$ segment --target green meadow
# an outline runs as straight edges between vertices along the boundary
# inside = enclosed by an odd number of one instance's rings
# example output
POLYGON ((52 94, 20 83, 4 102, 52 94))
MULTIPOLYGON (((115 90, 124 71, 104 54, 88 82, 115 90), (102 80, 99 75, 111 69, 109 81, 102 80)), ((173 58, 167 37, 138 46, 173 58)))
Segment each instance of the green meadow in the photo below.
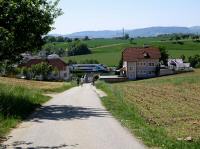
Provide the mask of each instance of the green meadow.
MULTIPOLYGON (((170 41, 169 39, 165 38, 154 37, 151 37, 147 38, 137 38, 130 42, 130 40, 116 39, 93 39, 86 41, 81 41, 84 43, 88 45, 92 52, 92 54, 86 55, 75 56, 67 57, 62 58, 67 62, 70 60, 74 60, 80 63, 80 62, 85 60, 88 59, 93 59, 97 60, 101 63, 110 66, 117 66, 121 57, 121 52, 127 47, 140 47, 144 45, 147 45, 157 47, 161 47, 159 46, 165 47, 170 55, 171 58, 180 58, 181 55, 185 55, 187 59, 188 57, 196 54, 200 54, 200 42, 195 42, 189 39, 187 40, 181 41, 182 43, 181 44, 176 42, 177 41, 170 41)), ((67 41, 62 43, 49 43, 45 45, 45 47, 49 46, 53 46, 66 49, 67 50, 68 45, 67 41)))

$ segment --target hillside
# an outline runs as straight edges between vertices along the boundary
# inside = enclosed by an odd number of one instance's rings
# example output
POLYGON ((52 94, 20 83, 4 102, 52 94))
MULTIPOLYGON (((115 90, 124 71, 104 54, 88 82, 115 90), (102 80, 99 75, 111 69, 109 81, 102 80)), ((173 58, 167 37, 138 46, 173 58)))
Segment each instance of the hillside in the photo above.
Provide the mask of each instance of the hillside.
MULTIPOLYGON (((164 34, 181 33, 200 33, 200 27, 198 26, 194 26, 196 27, 151 27, 147 28, 135 29, 125 30, 125 32, 129 34, 132 37, 150 37, 159 35, 164 34)), ((122 37, 123 35, 123 31, 121 30, 114 30, 116 31, 110 30, 105 30, 101 31, 90 31, 76 32, 71 34, 63 35, 59 35, 61 36, 73 38, 85 38, 83 37, 88 36, 91 38, 107 38, 122 37)), ((57 34, 51 34, 49 35, 56 36, 60 36, 57 34)))

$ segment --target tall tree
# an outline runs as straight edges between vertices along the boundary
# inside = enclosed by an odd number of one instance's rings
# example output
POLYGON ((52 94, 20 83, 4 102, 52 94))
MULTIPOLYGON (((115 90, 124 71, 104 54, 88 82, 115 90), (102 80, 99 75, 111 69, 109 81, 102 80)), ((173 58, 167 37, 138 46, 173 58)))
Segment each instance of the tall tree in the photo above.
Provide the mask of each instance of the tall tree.
POLYGON ((28 51, 40 50, 44 42, 42 37, 52 30, 52 26, 51 26, 54 22, 55 18, 62 14, 62 10, 57 8, 59 0, 52 1, 46 0, 0 0, 0 13, 1 11, 0 20, 0 61, 8 61, 13 62, 19 59, 21 53, 28 51))
POLYGON ((169 56, 168 52, 165 47, 159 47, 161 55, 160 62, 165 65, 167 66, 168 64, 168 60, 169 56))

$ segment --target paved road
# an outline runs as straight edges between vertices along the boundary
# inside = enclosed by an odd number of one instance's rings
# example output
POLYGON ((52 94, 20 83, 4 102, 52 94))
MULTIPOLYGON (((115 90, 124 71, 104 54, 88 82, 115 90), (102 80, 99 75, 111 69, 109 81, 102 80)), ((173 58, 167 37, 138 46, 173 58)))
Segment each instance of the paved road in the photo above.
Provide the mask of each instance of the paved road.
POLYGON ((65 92, 54 96, 52 100, 46 104, 39 110, 34 114, 32 115, 30 119, 22 123, 19 127, 15 129, 10 133, 9 138, 4 144, 4 148, 18 148, 16 149, 25 148, 51 148, 55 149, 59 148, 68 149, 141 149, 146 148, 137 140, 110 115, 101 104, 101 102, 94 87, 88 84, 81 87, 76 87, 65 92))

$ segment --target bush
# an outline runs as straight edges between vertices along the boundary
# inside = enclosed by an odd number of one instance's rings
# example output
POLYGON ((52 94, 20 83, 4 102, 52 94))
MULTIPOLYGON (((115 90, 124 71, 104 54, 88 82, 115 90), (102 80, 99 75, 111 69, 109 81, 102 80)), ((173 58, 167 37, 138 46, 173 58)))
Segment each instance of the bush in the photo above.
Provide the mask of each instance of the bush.
POLYGON ((65 49, 56 47, 54 46, 49 46, 45 48, 39 52, 39 55, 43 56, 47 56, 52 54, 56 54, 61 57, 63 57, 67 55, 67 53, 65 49))
POLYGON ((200 68, 200 61, 198 64, 197 63, 195 67, 197 68, 200 68))
POLYGON ((82 64, 99 64, 99 61, 91 59, 90 60, 86 59, 86 60, 79 62, 82 64))
POLYGON ((183 54, 179 57, 184 61, 186 60, 186 56, 183 54))
POLYGON ((34 79, 36 76, 40 76, 40 75, 42 76, 44 80, 48 80, 48 76, 52 73, 56 72, 58 71, 54 69, 56 68, 52 68, 54 67, 45 62, 42 62, 42 63, 34 65, 31 67, 31 71, 34 79))
POLYGON ((191 56, 188 58, 189 62, 191 65, 191 67, 198 68, 200 64, 200 56, 198 53, 197 55, 191 56))
POLYGON ((77 61, 73 60, 70 59, 68 62, 68 64, 77 64, 77 61))
POLYGON ((88 48, 86 44, 79 42, 81 41, 77 41, 72 43, 70 45, 69 43, 68 52, 68 56, 82 55, 91 54, 91 50, 88 48))

